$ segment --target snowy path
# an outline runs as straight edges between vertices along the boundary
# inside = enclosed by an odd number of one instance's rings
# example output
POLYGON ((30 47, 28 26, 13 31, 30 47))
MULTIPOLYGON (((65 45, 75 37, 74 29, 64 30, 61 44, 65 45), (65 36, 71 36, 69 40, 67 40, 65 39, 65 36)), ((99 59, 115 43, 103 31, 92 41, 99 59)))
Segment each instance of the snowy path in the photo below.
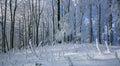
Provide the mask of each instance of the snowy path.
POLYGON ((119 59, 120 57, 120 47, 114 46, 110 47, 111 53, 107 53, 106 51, 106 47, 102 46, 100 46, 101 52, 102 50, 102 55, 99 55, 98 51, 97 50, 95 45, 87 44, 78 45, 76 44, 72 45, 74 44, 66 44, 64 45, 60 45, 50 46, 40 47, 35 49, 35 50, 37 54, 40 59, 39 59, 32 53, 30 49, 21 50, 17 50, 13 52, 10 52, 6 54, 0 54, 0 66, 120 66, 120 62, 116 59, 115 52, 119 53, 118 54, 119 59))

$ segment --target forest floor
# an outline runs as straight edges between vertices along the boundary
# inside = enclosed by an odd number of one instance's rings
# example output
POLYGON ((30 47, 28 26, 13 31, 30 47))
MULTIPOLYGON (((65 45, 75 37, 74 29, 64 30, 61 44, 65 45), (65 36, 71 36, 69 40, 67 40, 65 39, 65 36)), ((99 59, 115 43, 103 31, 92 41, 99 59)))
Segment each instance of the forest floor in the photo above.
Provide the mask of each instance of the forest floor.
POLYGON ((22 50, 18 50, 10 51, 9 52, 4 54, 5 53, 1 53, 0 56, 0 66, 120 66, 120 46, 109 46, 110 50, 110 52, 108 52, 106 47, 104 46, 106 45, 99 45, 100 51, 101 49, 102 54, 99 53, 97 49, 95 44, 57 44, 59 45, 49 46, 39 47, 30 49, 30 48, 22 50))

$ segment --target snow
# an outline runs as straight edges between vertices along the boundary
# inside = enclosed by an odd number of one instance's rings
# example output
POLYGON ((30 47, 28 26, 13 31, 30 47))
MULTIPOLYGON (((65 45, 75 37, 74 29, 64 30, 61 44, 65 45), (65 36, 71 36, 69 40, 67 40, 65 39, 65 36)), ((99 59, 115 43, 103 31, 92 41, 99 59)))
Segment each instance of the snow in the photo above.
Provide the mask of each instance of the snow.
POLYGON ((77 0, 72 0, 75 7, 77 4, 77 0))
POLYGON ((35 53, 39 56, 36 56, 30 48, 22 50, 14 49, 14 51, 8 51, 10 52, 3 54, 5 53, 1 53, 0 56, 0 66, 120 66, 120 61, 119 63, 120 55, 120 47, 118 46, 109 46, 109 48, 111 51, 110 53, 106 53, 107 49, 105 45, 99 45, 99 47, 102 53, 102 55, 100 54, 99 53, 96 47, 96 44, 74 44, 68 43, 70 44, 57 44, 53 46, 49 46, 39 47, 38 48, 34 47, 32 48, 37 52, 35 53))

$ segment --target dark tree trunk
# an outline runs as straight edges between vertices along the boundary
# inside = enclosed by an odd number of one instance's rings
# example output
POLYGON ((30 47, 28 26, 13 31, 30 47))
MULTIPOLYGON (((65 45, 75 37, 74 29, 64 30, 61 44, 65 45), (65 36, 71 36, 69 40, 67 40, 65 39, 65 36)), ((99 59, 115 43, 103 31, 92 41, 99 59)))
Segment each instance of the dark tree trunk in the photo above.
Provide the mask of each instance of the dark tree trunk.
POLYGON ((92 4, 90 2, 89 7, 89 18, 90 22, 89 29, 89 43, 92 43, 93 39, 93 35, 92 22, 92 4))
POLYGON ((58 17, 57 15, 58 19, 58 30, 60 31, 61 30, 60 25, 60 0, 58 0, 58 4, 57 2, 58 8, 58 17))
POLYGON ((97 35, 99 44, 103 43, 101 41, 101 7, 100 0, 98 0, 99 5, 98 3, 97 7, 98 11, 97 10, 98 14, 98 26, 97 24, 98 28, 97 35))
POLYGON ((38 47, 39 42, 38 35, 38 31, 39 27, 40 26, 36 25, 36 44, 38 47))

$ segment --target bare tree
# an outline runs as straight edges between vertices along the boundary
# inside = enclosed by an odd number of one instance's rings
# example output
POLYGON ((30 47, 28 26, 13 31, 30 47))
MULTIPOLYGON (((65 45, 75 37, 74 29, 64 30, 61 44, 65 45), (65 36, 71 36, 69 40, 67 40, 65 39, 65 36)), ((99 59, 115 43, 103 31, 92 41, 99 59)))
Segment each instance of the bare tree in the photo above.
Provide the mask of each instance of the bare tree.
POLYGON ((31 38, 33 44, 33 31, 32 33, 33 27, 33 23, 34 17, 33 19, 34 13, 33 14, 34 10, 34 7, 33 0, 28 0, 29 2, 28 1, 29 5, 29 13, 28 11, 29 15, 29 19, 28 22, 29 20, 28 25, 28 31, 29 35, 28 40, 30 40, 31 38))
POLYGON ((57 4, 58 10, 57 16, 58 20, 58 30, 60 31, 61 30, 60 25, 60 0, 58 0, 57 4))
POLYGON ((39 29, 38 31, 39 27, 39 24, 41 15, 43 11, 43 6, 41 10, 40 7, 41 9, 41 3, 40 5, 41 1, 42 0, 36 0, 36 15, 35 19, 36 27, 36 44, 38 47, 39 41, 38 35, 39 29), (38 7, 37 8, 37 6, 38 6, 38 7))
POLYGON ((120 0, 117 0, 117 21, 118 27, 117 25, 118 29, 118 42, 120 45, 120 0))
POLYGON ((112 17, 113 19, 112 14, 112 9, 111 11, 112 4, 112 0, 109 0, 107 1, 108 5, 109 12, 108 15, 108 25, 107 23, 108 29, 108 42, 109 44, 113 44, 113 37, 112 24, 112 17))
POLYGON ((39 42, 39 32, 38 34, 39 30, 39 24, 41 16, 42 12, 43 14, 43 7, 44 9, 43 5, 41 8, 41 0, 34 0, 36 1, 32 0, 29 0, 29 11, 30 9, 29 14, 29 23, 28 27, 29 35, 29 39, 32 39, 32 42, 37 45, 35 46, 38 46, 39 42))
POLYGON ((11 19, 11 23, 10 36, 10 49, 14 48, 14 32, 15 20, 16 13, 17 7, 17 0, 15 0, 14 5, 14 9, 13 7, 12 3, 13 4, 12 2, 13 0, 8 1, 10 2, 10 9, 11 19))
POLYGON ((98 43, 101 44, 102 43, 101 40, 101 5, 100 0, 97 0, 97 15, 98 13, 97 17, 98 21, 97 26, 97 33, 98 43))
POLYGON ((89 0, 89 23, 90 21, 89 30, 89 43, 92 43, 93 39, 93 34, 92 21, 92 4, 91 0, 89 0))
POLYGON ((85 11, 84 13, 85 9, 85 5, 83 3, 85 2, 82 0, 77 1, 79 2, 78 7, 79 5, 79 10, 80 20, 80 24, 79 29, 80 27, 79 31, 80 29, 80 35, 81 33, 80 38, 79 40, 81 44, 82 35, 81 37, 82 33, 82 26, 83 18, 85 11))
POLYGON ((2 14, 1 20, 2 32, 2 50, 5 54, 6 50, 6 47, 7 43, 6 45, 7 40, 5 39, 7 39, 6 34, 6 23, 7 11, 7 4, 8 0, 3 1, 5 2, 4 9, 4 13, 3 10, 3 4, 1 2, 1 16, 2 14))
POLYGON ((23 15, 22 19, 23 25, 23 30, 24 40, 24 44, 22 45, 27 46, 28 45, 28 41, 27 34, 28 36, 27 23, 27 8, 25 4, 27 3, 23 3, 23 12, 22 17, 23 15))
POLYGON ((74 40, 76 43, 76 30, 77 32, 76 27, 76 7, 75 5, 74 17, 74 40))
POLYGON ((52 15, 53 27, 53 41, 55 41, 55 11, 54 6, 55 8, 54 4, 54 0, 52 0, 52 15))

